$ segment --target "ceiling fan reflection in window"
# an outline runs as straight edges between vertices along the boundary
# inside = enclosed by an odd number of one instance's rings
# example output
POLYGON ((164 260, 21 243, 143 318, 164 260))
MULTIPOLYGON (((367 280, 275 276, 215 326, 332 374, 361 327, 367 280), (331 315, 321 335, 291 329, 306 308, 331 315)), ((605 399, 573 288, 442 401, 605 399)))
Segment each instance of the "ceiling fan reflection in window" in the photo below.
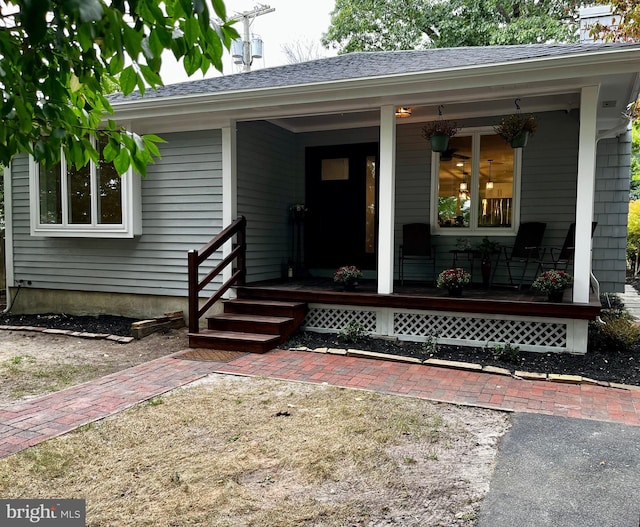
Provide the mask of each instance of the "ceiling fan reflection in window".
POLYGON ((470 159, 470 156, 465 155, 456 153, 459 149, 454 148, 446 150, 440 154, 440 161, 452 161, 454 158, 463 160, 465 161, 470 159))

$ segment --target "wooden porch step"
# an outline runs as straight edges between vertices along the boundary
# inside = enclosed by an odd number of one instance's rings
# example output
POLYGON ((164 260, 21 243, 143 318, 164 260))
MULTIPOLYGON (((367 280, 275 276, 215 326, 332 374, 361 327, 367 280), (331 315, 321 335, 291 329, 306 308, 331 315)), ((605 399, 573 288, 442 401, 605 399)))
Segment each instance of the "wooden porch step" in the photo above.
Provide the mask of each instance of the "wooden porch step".
POLYGON ((307 312, 307 306, 306 302, 275 301, 264 299, 253 300, 249 299, 236 299, 224 301, 224 313, 213 316, 208 319, 208 329, 197 333, 189 333, 189 346, 195 348, 203 348, 261 353, 274 349, 277 345, 287 340, 303 321, 307 312))
POLYGON ((243 332, 276 335, 281 335, 288 331, 290 325, 294 323, 293 317, 283 317, 254 314, 234 313, 222 313, 208 318, 208 328, 214 330, 243 332))
POLYGON ((241 351, 255 353, 263 353, 275 348, 279 342, 280 337, 276 335, 230 331, 208 330, 203 330, 198 333, 189 333, 189 340, 190 347, 226 350, 231 351, 241 351))
POLYGON ((239 299, 228 300, 224 301, 224 309, 225 313, 238 313, 297 318, 300 313, 306 313, 307 307, 306 303, 294 301, 281 301, 257 299, 239 299))

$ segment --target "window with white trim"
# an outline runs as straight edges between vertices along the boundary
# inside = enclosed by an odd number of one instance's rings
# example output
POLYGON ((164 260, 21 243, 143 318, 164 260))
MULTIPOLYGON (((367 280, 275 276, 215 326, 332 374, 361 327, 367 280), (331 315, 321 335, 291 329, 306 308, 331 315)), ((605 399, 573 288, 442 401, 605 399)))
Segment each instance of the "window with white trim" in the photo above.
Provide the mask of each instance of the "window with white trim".
POLYGON ((464 130, 450 139, 447 152, 432 154, 432 183, 433 187, 432 222, 435 231, 442 235, 479 234, 494 235, 515 233, 519 220, 519 198, 521 163, 521 149, 514 149, 490 128, 472 130, 464 130))
POLYGON ((31 234, 37 236, 102 237, 108 238, 132 237, 141 233, 140 223, 140 178, 135 175, 131 169, 120 177, 112 163, 102 160, 102 151, 107 142, 107 138, 98 138, 97 143, 100 159, 97 164, 92 161, 83 167, 79 168, 68 166, 63 156, 59 163, 48 169, 32 160, 30 174, 31 196, 31 234))

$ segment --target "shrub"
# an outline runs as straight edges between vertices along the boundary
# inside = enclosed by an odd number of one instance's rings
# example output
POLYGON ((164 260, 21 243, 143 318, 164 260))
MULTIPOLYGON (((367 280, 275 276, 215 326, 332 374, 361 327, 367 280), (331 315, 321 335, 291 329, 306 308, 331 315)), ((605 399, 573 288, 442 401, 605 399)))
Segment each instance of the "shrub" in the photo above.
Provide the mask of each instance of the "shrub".
POLYGON ((342 341, 348 343, 354 343, 363 340, 367 335, 363 324, 353 321, 348 323, 345 327, 340 330, 338 334, 338 338, 342 341))
POLYGON ((520 364, 520 348, 509 343, 505 343, 504 345, 495 345, 492 352, 493 354, 493 358, 496 360, 513 364, 517 365, 520 364))
POLYGON ((600 321, 590 322, 589 329, 589 351, 609 353, 620 352, 628 353, 636 350, 640 336, 640 328, 635 322, 632 317, 614 312, 615 313, 604 313, 600 321))
POLYGON ((598 321, 590 322, 589 328, 588 351, 607 353, 614 353, 618 352, 627 353, 637 351, 640 343, 640 328, 633 317, 625 307, 623 302, 617 294, 602 294, 600 298, 602 309, 601 317, 598 321))

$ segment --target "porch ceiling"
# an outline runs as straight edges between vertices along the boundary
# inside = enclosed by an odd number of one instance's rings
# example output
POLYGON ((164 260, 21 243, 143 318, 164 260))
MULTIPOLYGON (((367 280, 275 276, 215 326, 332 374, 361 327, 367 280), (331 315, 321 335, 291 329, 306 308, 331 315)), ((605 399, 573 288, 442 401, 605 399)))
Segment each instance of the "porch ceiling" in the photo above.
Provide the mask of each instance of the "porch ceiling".
MULTIPOLYGON (((520 105, 524 112, 567 111, 580 107, 580 88, 547 83, 536 87, 532 86, 506 85, 471 94, 466 90, 442 93, 397 95, 393 100, 377 101, 379 105, 388 104, 411 107, 412 113, 410 117, 397 120, 398 125, 431 121, 438 117, 438 105, 445 104, 445 116, 450 119, 464 119, 506 115, 514 112, 514 99, 520 99, 520 105)), ((318 111, 310 107, 307 114, 277 117, 268 119, 272 123, 296 133, 304 132, 363 127, 379 126, 380 116, 379 106, 368 108, 343 108, 335 111, 323 104, 323 109, 318 111)), ((593 84, 600 84, 598 107, 598 127, 600 132, 622 125, 626 120, 623 115, 627 105, 636 98, 640 87, 638 74, 620 74, 591 80, 593 84)))

